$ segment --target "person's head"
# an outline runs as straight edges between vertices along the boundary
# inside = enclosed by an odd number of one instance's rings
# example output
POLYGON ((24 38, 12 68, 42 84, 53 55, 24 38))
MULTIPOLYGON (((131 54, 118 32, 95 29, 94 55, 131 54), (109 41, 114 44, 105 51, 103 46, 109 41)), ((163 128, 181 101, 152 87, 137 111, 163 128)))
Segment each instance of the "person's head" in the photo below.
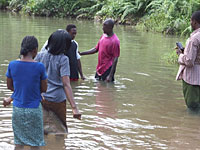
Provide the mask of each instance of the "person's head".
POLYGON ((191 26, 193 30, 195 30, 199 28, 200 26, 200 11, 197 11, 193 13, 191 17, 191 26))
POLYGON ((67 24, 66 30, 70 35, 72 37, 72 41, 74 39, 77 33, 77 30, 75 25, 73 24, 69 24, 68 26, 67 24))
POLYGON ((71 44, 71 36, 65 31, 66 30, 60 29, 51 34, 48 40, 48 45, 47 43, 46 49, 48 49, 48 52, 54 55, 58 55, 64 53, 70 48, 71 44))
POLYGON ((27 56, 29 54, 31 54, 33 58, 37 55, 38 47, 38 43, 37 39, 33 36, 26 36, 22 41, 21 46, 20 55, 27 56))
POLYGON ((108 35, 112 34, 113 32, 114 25, 114 21, 111 19, 106 19, 103 23, 103 32, 108 35))

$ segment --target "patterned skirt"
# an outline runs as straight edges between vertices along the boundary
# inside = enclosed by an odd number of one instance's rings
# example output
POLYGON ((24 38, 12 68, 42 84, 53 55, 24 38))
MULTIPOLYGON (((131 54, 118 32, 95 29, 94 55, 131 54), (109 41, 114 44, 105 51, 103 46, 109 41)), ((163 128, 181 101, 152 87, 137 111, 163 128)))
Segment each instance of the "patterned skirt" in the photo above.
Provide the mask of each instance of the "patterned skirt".
POLYGON ((13 106, 12 124, 14 135, 14 143, 19 145, 38 146, 44 146, 45 144, 44 139, 43 120, 43 116, 41 103, 38 108, 20 108, 13 106))

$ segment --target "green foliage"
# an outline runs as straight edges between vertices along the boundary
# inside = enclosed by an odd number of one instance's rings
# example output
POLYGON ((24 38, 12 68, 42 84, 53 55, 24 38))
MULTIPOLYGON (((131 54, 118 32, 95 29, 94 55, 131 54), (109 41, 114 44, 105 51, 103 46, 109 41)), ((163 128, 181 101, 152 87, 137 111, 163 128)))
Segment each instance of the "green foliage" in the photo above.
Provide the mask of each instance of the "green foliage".
POLYGON ((178 57, 175 50, 169 53, 164 54, 164 55, 161 59, 161 61, 169 64, 176 64, 178 59, 178 57))
POLYGON ((152 30, 157 32, 161 32, 169 34, 178 34, 185 35, 189 34, 191 30, 189 30, 191 14, 195 11, 200 9, 200 0, 133 0, 71 0, 7 0, 0 0, 0 8, 5 7, 9 5, 9 8, 15 11, 20 11, 25 13, 43 16, 49 16, 64 17, 71 16, 69 17, 88 18, 97 18, 103 20, 106 18, 112 18, 119 23, 124 24, 130 24, 137 23, 138 25, 143 27, 147 30, 152 30))
POLYGON ((0 0, 0 9, 5 9, 9 4, 10 0, 0 0))

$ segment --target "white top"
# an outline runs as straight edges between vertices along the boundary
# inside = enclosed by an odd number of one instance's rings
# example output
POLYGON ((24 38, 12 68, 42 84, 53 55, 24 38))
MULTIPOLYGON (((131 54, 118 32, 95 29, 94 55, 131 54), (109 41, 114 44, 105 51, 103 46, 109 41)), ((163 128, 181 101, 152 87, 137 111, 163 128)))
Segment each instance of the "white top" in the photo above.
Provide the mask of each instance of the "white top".
MULTIPOLYGON (((71 40, 73 41, 77 44, 76 55, 77 60, 81 58, 80 54, 78 52, 78 44, 75 40, 71 40)), ((41 52, 44 51, 48 50, 44 47, 46 47, 48 43, 48 40, 47 40, 41 49, 41 52)))

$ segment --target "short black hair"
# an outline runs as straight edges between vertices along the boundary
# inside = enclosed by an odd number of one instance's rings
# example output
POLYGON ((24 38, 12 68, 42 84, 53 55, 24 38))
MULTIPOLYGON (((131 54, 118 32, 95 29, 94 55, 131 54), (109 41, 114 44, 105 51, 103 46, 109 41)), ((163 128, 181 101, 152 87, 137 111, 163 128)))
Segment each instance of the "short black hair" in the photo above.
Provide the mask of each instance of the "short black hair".
POLYGON ((38 48, 38 40, 33 36, 26 36, 22 41, 21 46, 20 55, 24 55, 25 56, 30 52, 37 48, 38 48))
POLYGON ((61 29, 58 30, 51 34, 48 40, 48 43, 46 47, 44 48, 48 49, 48 52, 54 55, 58 55, 64 53, 70 48, 71 44, 71 37, 65 30, 61 29))
POLYGON ((106 24, 110 26, 112 28, 113 28, 115 23, 112 19, 108 18, 110 19, 106 19, 104 22, 104 24, 106 24))
POLYGON ((73 24, 68 24, 66 28, 66 31, 69 32, 72 28, 76 28, 77 27, 73 24))
POLYGON ((200 11, 197 11, 193 13, 191 19, 197 21, 200 25, 200 11))

